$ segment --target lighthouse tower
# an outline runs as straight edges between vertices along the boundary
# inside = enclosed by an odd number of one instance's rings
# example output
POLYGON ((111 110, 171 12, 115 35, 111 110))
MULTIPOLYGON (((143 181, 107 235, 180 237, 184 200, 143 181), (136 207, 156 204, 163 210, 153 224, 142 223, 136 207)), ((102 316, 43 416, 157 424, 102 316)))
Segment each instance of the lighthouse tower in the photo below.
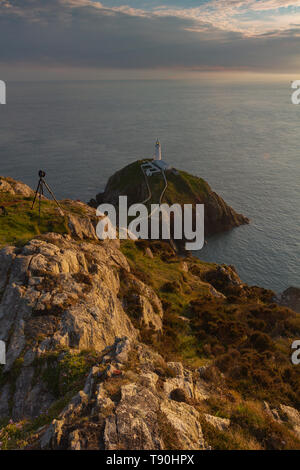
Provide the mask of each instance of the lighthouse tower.
POLYGON ((161 145, 158 139, 157 140, 155 146, 155 155, 154 160, 162 160, 161 151, 161 145))

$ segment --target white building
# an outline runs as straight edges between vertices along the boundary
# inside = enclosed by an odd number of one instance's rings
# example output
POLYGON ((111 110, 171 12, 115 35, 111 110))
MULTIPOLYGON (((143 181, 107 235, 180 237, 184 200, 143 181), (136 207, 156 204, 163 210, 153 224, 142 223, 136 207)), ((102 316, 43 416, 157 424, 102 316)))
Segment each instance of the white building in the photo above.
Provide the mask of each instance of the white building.
POLYGON ((155 155, 153 161, 153 165, 154 165, 160 169, 163 170, 171 169, 171 167, 168 163, 163 160, 162 161, 162 156, 161 145, 158 139, 157 140, 155 146, 155 155))
POLYGON ((169 164, 162 160, 161 150, 161 146, 159 141, 157 139, 155 146, 155 154, 152 161, 148 161, 141 164, 141 167, 143 171, 146 176, 151 176, 166 170, 172 169, 172 168, 169 164))
POLYGON ((154 160, 159 161, 163 160, 162 159, 161 150, 161 145, 158 139, 157 140, 155 146, 155 155, 154 160))

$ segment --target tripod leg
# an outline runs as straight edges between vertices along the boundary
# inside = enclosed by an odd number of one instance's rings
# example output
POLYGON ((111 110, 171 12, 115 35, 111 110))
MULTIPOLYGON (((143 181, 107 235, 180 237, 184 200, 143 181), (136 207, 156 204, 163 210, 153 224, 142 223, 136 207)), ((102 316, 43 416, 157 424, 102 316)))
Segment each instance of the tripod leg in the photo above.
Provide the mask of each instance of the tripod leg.
POLYGON ((41 198, 43 194, 43 185, 41 182, 40 186, 39 195, 39 220, 40 222, 41 206, 41 198))
POLYGON ((44 184, 50 194, 58 207, 61 214, 62 215, 64 215, 64 213, 60 206, 60 205, 56 199, 51 189, 48 184, 44 181, 43 182, 44 184))
POLYGON ((31 210, 33 210, 36 200, 37 196, 38 195, 41 182, 39 179, 38 185, 36 190, 34 199, 32 205, 31 210))

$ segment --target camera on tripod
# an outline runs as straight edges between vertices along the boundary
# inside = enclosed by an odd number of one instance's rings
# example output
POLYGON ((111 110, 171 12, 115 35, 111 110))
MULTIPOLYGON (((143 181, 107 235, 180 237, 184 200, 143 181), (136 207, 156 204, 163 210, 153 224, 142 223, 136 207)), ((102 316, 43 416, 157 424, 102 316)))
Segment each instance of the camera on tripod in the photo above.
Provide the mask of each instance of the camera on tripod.
POLYGON ((44 195, 44 188, 46 188, 49 193, 52 197, 56 204, 61 215, 64 216, 64 213, 60 205, 56 199, 53 192, 49 186, 44 179, 46 175, 46 174, 43 170, 39 170, 39 180, 32 205, 31 210, 33 210, 36 200, 38 197, 39 207, 39 219, 40 221, 41 207, 41 200, 44 195))

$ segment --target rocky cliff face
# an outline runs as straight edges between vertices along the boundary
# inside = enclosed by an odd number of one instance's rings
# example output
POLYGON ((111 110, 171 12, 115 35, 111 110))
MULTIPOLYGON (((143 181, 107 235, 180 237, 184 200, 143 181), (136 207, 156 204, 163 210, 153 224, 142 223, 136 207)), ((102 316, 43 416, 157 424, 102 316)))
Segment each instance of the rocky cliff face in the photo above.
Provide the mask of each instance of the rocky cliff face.
POLYGON ((66 448, 73 449, 142 450, 161 450, 169 448, 198 450, 205 448, 199 413, 192 405, 187 403, 195 397, 203 396, 205 387, 199 377, 193 377, 190 371, 184 370, 181 363, 165 363, 160 355, 141 344, 125 337, 117 339, 112 346, 104 350, 101 363, 91 369, 83 389, 70 402, 58 417, 44 432, 37 445, 42 448, 59 449, 66 448), (180 388, 183 397, 179 400, 170 399, 171 393, 180 388))
POLYGON ((94 211, 81 203, 62 201, 66 216, 61 220, 49 202, 45 199, 40 226, 35 226, 29 241, 17 232, 9 233, 1 229, 28 219, 34 222, 37 214, 27 211, 27 204, 31 204, 33 193, 19 183, 18 192, 12 179, 0 195, 8 208, 8 215, 0 217, 0 234, 3 238, 0 253, 0 340, 6 341, 7 351, 6 365, 0 366, 0 449, 150 449, 292 449, 299 448, 298 375, 289 362, 289 341, 293 334, 300 333, 300 326, 297 315, 290 310, 273 303, 274 293, 255 287, 250 287, 243 283, 233 267, 204 263, 193 257, 182 259, 169 246, 159 242, 108 241, 99 243, 95 235, 94 211), (54 230, 48 231, 50 221, 54 230))
MULTIPOLYGON (((112 346, 105 348, 101 356, 101 361, 90 369, 83 389, 74 396, 50 426, 43 426, 32 438, 31 449, 110 450, 200 450, 211 449, 203 434, 203 427, 218 436, 232 435, 235 426, 230 419, 213 415, 206 412, 205 403, 213 398, 223 401, 224 390, 219 386, 212 385, 204 377, 205 367, 192 372, 179 362, 165 362, 161 356, 139 342, 124 337, 117 338, 112 346)), ((300 435, 300 413, 294 408, 283 405, 272 409, 267 402, 263 402, 259 408, 262 427, 264 419, 269 425, 266 441, 269 448, 279 448, 285 443, 281 441, 282 429, 289 428, 288 438, 296 443, 300 435)), ((261 433, 267 432, 262 428, 261 433)))
MULTIPOLYGON (((50 233, 38 239, 33 239, 22 248, 6 247, 0 251, 1 282, 0 313, 0 338, 7 343, 7 357, 3 373, 8 375, 17 360, 21 358, 22 367, 13 394, 6 387, 2 391, 0 408, 2 416, 7 414, 9 401, 13 403, 11 412, 14 419, 20 419, 25 416, 32 417, 43 410, 52 400, 46 390, 44 399, 40 384, 33 386, 32 381, 34 373, 33 362, 47 352, 63 349, 78 351, 89 349, 101 351, 107 346, 112 344, 117 336, 126 334, 129 338, 134 338, 137 332, 124 311, 118 296, 120 286, 118 270, 130 271, 129 265, 115 243, 96 244, 87 242, 77 242, 69 236, 50 233)), ((157 329, 161 329, 161 321, 159 316, 152 308, 158 309, 160 303, 154 292, 136 279, 137 286, 136 295, 140 305, 140 321, 145 320, 145 325, 155 324, 157 329)))

